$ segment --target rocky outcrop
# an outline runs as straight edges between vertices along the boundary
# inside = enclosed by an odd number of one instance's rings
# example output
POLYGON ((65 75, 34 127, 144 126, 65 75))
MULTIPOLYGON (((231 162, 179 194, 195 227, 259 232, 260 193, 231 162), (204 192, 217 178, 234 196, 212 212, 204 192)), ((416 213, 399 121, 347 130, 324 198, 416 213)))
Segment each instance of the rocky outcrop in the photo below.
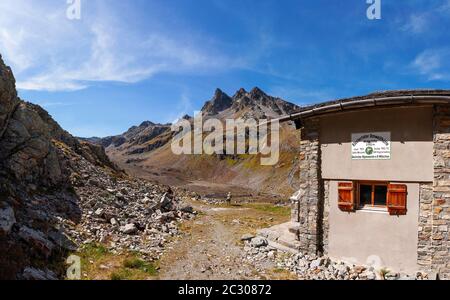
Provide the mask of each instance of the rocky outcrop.
POLYGON ((8 124, 0 141, 0 150, 1 172, 16 181, 20 181, 25 186, 32 184, 43 186, 51 186, 62 183, 68 176, 60 162, 56 148, 52 145, 52 138, 48 130, 47 124, 42 120, 37 112, 25 102, 20 101, 9 120, 8 124))
MULTIPOLYGON (((110 162, 101 146, 79 141, 61 128, 42 107, 20 100, 15 89, 15 80, 10 68, 6 66, 0 56, 0 254, 0 279, 30 278, 36 275, 40 279, 44 273, 48 275, 50 271, 38 271, 40 266, 48 264, 55 267, 63 262, 68 243, 64 245, 61 238, 64 234, 60 229, 61 220, 69 220, 75 224, 80 221, 82 213, 79 206, 79 199, 72 187, 71 180, 74 170, 68 157, 68 153, 77 153, 91 163, 116 172, 114 165, 110 162)), ((61 274, 60 269, 53 272, 61 274)))
POLYGON ((0 138, 2 137, 7 127, 9 121, 11 117, 14 112, 17 105, 18 105, 19 101, 17 97, 17 93, 15 87, 15 80, 12 73, 11 69, 3 64, 2 59, 0 55, 0 138))

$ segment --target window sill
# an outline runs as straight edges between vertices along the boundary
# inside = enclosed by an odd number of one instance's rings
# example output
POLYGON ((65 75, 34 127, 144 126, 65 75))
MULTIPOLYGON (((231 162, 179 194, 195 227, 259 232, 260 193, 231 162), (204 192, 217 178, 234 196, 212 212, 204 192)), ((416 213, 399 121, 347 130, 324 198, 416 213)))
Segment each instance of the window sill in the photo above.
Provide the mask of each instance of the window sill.
POLYGON ((364 206, 366 207, 362 207, 357 210, 358 211, 371 213, 375 213, 388 214, 388 209, 385 207, 380 207, 364 206))

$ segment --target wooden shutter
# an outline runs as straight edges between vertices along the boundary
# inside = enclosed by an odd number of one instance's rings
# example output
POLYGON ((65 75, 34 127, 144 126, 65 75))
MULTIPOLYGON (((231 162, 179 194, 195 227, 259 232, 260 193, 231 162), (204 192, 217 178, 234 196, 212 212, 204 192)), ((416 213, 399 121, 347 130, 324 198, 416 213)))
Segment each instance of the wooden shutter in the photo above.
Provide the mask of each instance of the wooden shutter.
POLYGON ((354 211, 355 207, 355 199, 354 184, 351 182, 341 182, 339 183, 338 184, 338 193, 339 197, 338 202, 339 209, 343 211, 350 212, 354 211))
POLYGON ((396 184, 392 184, 388 185, 388 194, 387 205, 390 215, 406 215, 407 211, 407 187, 406 185, 396 184))

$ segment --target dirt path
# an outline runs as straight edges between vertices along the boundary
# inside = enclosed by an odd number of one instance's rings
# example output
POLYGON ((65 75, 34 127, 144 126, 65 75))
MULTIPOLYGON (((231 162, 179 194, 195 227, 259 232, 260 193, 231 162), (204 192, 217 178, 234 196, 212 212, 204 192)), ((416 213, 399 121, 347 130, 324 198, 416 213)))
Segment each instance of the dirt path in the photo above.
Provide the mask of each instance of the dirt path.
POLYGON ((173 243, 160 262, 160 279, 201 280, 263 279, 287 279, 289 275, 281 272, 269 261, 262 266, 255 267, 246 260, 240 238, 245 233, 255 233, 256 229, 286 221, 286 211, 282 209, 276 209, 269 205, 251 205, 224 207, 197 203, 192 203, 200 214, 194 221, 184 224, 183 229, 185 235, 173 243))

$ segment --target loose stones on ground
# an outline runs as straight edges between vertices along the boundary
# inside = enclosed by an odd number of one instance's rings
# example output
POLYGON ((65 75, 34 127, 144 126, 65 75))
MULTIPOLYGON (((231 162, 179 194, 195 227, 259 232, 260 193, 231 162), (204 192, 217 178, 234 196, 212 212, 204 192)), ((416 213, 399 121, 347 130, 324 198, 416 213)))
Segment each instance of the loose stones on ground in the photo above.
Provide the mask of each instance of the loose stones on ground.
POLYGON ((382 272, 370 266, 365 266, 351 265, 341 261, 332 261, 328 256, 318 257, 315 255, 299 253, 295 254, 284 252, 270 246, 265 238, 261 237, 257 237, 251 238, 250 235, 245 235, 241 238, 245 242, 244 249, 247 260, 261 270, 263 265, 269 260, 273 261, 278 268, 285 269, 296 274, 299 279, 324 280, 374 280, 378 279, 393 280, 408 280, 415 279, 420 280, 428 278, 428 275, 422 272, 418 272, 414 275, 410 274, 400 274, 386 270, 382 272))

